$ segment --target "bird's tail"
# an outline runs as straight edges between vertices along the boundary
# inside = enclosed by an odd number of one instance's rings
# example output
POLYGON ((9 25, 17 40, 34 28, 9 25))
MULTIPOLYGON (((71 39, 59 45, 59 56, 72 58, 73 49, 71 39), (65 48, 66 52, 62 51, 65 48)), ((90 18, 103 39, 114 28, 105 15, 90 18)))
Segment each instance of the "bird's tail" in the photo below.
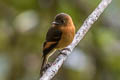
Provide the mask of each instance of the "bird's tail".
POLYGON ((57 49, 52 49, 50 52, 45 55, 42 56, 43 59, 41 68, 40 72, 40 76, 42 76, 46 69, 47 68, 46 64, 48 63, 48 59, 56 50, 57 49))
POLYGON ((46 60, 47 57, 46 56, 42 56, 43 59, 41 68, 40 72, 40 76, 42 76, 44 72, 44 68, 47 63, 47 58, 46 60))

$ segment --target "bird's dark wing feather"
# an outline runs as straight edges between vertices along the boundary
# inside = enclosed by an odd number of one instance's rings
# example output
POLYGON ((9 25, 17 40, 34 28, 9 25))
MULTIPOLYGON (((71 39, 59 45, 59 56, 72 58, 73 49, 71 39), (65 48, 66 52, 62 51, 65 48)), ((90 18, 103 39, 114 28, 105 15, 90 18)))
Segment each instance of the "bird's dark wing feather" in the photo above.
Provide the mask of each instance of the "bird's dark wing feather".
POLYGON ((55 48, 61 38, 62 32, 59 30, 53 27, 51 27, 48 31, 46 37, 46 41, 44 42, 43 49, 43 56, 50 52, 53 48, 55 48))
POLYGON ((51 41, 55 41, 55 42, 60 40, 61 38, 62 32, 59 30, 53 27, 51 27, 48 31, 46 38, 46 39, 48 42, 51 41))

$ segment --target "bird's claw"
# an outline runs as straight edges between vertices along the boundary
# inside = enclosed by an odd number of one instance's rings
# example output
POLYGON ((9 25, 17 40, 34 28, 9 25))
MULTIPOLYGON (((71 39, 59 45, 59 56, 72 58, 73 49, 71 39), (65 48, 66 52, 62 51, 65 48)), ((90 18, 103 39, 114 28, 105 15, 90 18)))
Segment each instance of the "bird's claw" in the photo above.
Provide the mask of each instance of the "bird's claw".
POLYGON ((59 50, 60 54, 66 55, 68 54, 66 54, 61 51, 66 50, 67 50, 71 52, 72 51, 68 48, 63 48, 65 49, 59 50))
POLYGON ((48 63, 48 65, 47 63, 43 69, 44 73, 51 65, 51 63, 48 63))
POLYGON ((70 48, 65 48, 63 50, 62 48, 62 52, 64 50, 67 50, 71 52, 70 48))
POLYGON ((44 66, 41 72, 40 75, 41 77, 51 65, 51 63, 48 63, 45 65, 45 68, 44 66))

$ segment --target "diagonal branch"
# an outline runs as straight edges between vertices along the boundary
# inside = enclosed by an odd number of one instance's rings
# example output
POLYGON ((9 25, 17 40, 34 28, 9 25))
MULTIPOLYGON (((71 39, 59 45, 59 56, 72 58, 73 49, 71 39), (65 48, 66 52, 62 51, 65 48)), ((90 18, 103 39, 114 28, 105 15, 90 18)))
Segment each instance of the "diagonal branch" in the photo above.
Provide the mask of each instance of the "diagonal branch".
POLYGON ((110 4, 112 0, 102 0, 98 6, 88 17, 84 22, 83 24, 76 34, 74 40, 73 41, 67 48, 71 49, 69 50, 63 50, 62 53, 64 54, 60 54, 53 63, 51 67, 50 66, 39 80, 51 80, 56 74, 62 65, 63 63, 66 59, 71 53, 72 51, 75 47, 80 41, 81 40, 82 40, 85 35, 88 31, 93 23, 98 19, 101 14, 102 12, 103 14, 104 9, 110 4))

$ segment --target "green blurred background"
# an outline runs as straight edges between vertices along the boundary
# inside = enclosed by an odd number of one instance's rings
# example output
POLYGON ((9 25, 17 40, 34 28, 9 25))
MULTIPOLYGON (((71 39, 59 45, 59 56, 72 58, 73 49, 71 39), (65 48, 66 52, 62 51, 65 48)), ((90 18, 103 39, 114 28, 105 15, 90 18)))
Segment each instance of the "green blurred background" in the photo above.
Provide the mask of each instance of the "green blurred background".
MULTIPOLYGON (((55 15, 62 12, 67 13, 73 18, 74 23, 76 27, 76 31, 78 30, 84 21, 88 16, 96 7, 100 2, 102 0, 0 0, 0 80, 37 80, 39 76, 39 74, 42 58, 41 60, 42 52, 42 43, 44 42, 46 33, 49 27, 50 27, 55 15)), ((53 80, 120 80, 120 0, 113 0, 113 1, 104 12, 100 17, 96 23, 95 23, 84 38, 74 50, 72 54, 69 56, 67 60, 54 78, 53 80)), ((53 61, 57 55, 54 55, 50 61, 53 61)))

